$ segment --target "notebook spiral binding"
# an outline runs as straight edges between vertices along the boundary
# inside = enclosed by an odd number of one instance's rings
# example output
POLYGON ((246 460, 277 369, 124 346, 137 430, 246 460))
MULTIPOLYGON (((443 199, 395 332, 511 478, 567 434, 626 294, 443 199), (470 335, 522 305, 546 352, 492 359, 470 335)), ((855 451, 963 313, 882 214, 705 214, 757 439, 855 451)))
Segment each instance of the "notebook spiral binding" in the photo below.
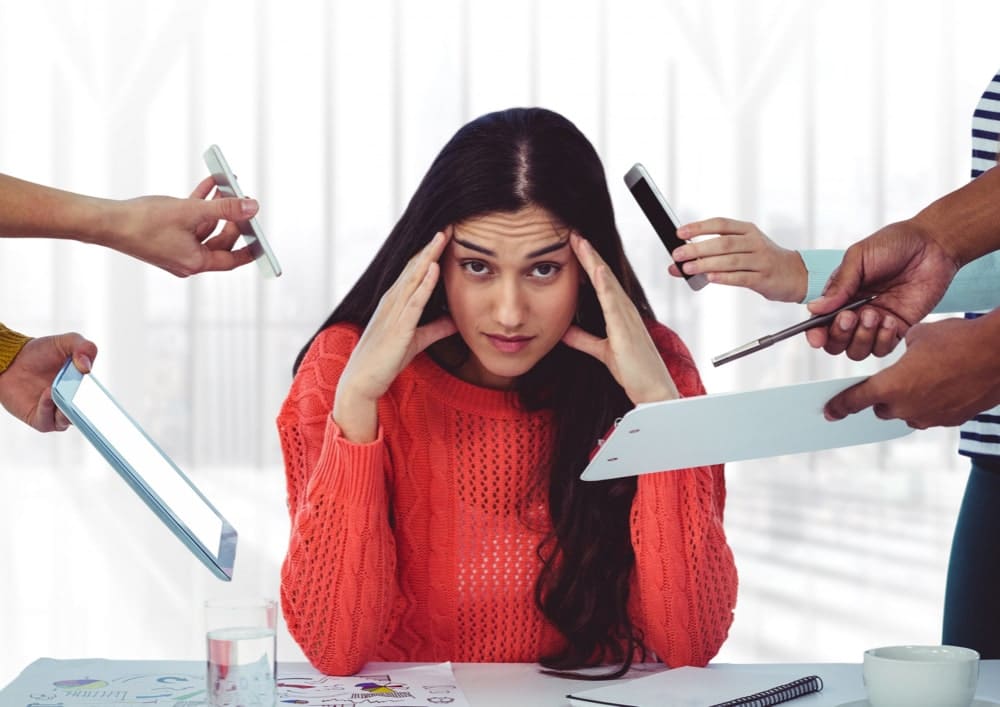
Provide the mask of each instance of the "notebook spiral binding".
POLYGON ((754 694, 717 704, 710 707, 770 707, 804 695, 823 690, 823 680, 818 676, 812 675, 754 694))

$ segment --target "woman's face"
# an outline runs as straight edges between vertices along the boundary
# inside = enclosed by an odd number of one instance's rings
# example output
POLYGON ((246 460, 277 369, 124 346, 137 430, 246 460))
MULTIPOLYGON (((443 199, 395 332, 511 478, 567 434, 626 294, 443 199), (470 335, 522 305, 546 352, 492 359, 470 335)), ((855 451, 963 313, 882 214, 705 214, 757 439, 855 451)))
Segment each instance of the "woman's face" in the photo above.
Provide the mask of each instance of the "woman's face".
POLYGON ((441 259, 441 270, 449 311, 461 336, 470 349, 470 356, 457 373, 463 380, 486 387, 504 389, 511 387, 517 377, 527 372, 557 344, 572 322, 577 308, 581 270, 569 243, 570 231, 545 209, 530 206, 513 213, 492 213, 455 224, 453 235, 441 259))

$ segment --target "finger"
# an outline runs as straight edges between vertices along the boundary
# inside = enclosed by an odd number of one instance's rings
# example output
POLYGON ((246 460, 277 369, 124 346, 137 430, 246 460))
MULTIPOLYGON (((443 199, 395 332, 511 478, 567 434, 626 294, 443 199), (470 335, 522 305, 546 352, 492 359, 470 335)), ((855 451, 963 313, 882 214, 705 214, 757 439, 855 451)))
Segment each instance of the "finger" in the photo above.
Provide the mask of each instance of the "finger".
POLYGON ((900 339, 896 320, 890 316, 886 316, 883 320, 877 334, 873 352, 876 357, 883 357, 892 352, 899 343, 900 339))
POLYGON ((759 240, 745 234, 737 236, 726 235, 708 239, 694 243, 689 243, 676 249, 672 254, 675 260, 707 259, 713 256, 736 256, 740 254, 750 254, 755 253, 759 244, 759 240))
POLYGON ((71 424, 71 422, 57 406, 55 409, 54 422, 54 431, 65 431, 71 424))
POLYGON ((827 330, 828 336, 823 349, 831 355, 837 355, 845 351, 851 342, 859 323, 857 314, 852 311, 845 311, 838 314, 832 325, 827 330))
POLYGON ((227 222, 223 229, 216 235, 204 241, 204 245, 211 250, 223 250, 228 251, 232 249, 241 234, 238 224, 231 222, 227 222))
POLYGON ((604 355, 607 349, 605 341, 584 330, 576 325, 571 325, 564 334, 561 340, 563 343, 572 348, 588 354, 607 365, 604 355))
POLYGON ((229 271, 241 266, 248 264, 254 260, 254 256, 251 252, 249 246, 247 246, 234 251, 226 250, 209 250, 205 252, 200 272, 212 272, 229 271))
POLYGON ((76 368, 82 373, 88 373, 91 369, 93 360, 97 354, 97 347, 95 343, 74 332, 69 332, 54 337, 53 342, 60 355, 65 358, 72 357, 76 368))
MULTIPOLYGON (((824 408, 824 415, 827 420, 834 421, 842 419, 848 415, 854 414, 871 406, 878 402, 875 379, 878 374, 846 389, 829 400, 824 408)), ((890 414, 884 402, 879 411, 887 415, 886 419, 890 419, 890 414)))
POLYGON ((862 360, 873 353, 877 334, 881 323, 881 316, 874 308, 864 307, 858 317, 858 325, 846 350, 849 358, 856 361, 862 360))
POLYGON ((41 432, 49 432, 57 430, 55 418, 56 407, 51 396, 51 388, 46 388, 39 397, 38 402, 30 417, 26 422, 35 429, 41 432))
MULTIPOLYGON (((597 289, 597 273, 600 268, 607 268, 606 264, 591 244, 587 240, 574 231, 570 236, 570 245, 579 261, 592 285, 597 289)), ((611 279, 617 283, 616 279, 612 277, 611 279)))
POLYGON ((574 232, 570 238, 571 246, 593 286, 603 313, 607 326, 612 329, 617 323, 623 321, 622 317, 627 315, 626 301, 631 306, 631 301, 610 269, 590 243, 580 235, 574 232))
POLYGON ((816 328, 808 329, 805 333, 808 344, 815 349, 825 348, 827 342, 829 338, 829 329, 826 327, 814 327, 816 328))
POLYGON ((216 185, 212 176, 208 176, 201 181, 195 188, 190 195, 190 198, 197 199, 203 199, 209 195, 216 185))
POLYGON ((417 328, 415 335, 415 340, 418 352, 424 350, 433 344, 458 332, 458 330, 454 320, 449 316, 443 316, 435 320, 417 328))
POLYGON ((708 219, 689 223, 681 226, 677 231, 678 236, 685 239, 701 235, 723 234, 740 234, 745 233, 754 228, 752 223, 721 217, 713 217, 708 219))
POLYGON ((217 198, 201 202, 203 218, 207 220, 245 221, 257 214, 260 206, 256 200, 247 198, 237 198, 227 197, 225 198, 217 198))
POLYGON ((689 260, 683 263, 682 268, 684 272, 689 274, 744 271, 751 272, 759 272, 760 259, 749 254, 737 253, 699 257, 695 260, 689 260))
POLYGON ((393 294, 401 294, 405 300, 409 299, 425 280, 430 264, 439 260, 449 240, 449 236, 446 232, 440 231, 434 235, 432 239, 410 258, 400 275, 390 289, 393 294))
POLYGON ((833 311, 846 304, 858 294, 861 285, 862 271, 862 259, 859 251, 855 245, 847 250, 841 263, 833 272, 825 285, 821 296, 808 303, 807 307, 814 314, 823 314, 833 311))
POLYGON ((741 272, 710 272, 706 273, 706 277, 710 283, 754 289, 760 279, 760 273, 743 271, 741 272))
POLYGON ((678 277, 683 277, 683 276, 676 264, 671 263, 668 267, 668 272, 671 276, 678 277))

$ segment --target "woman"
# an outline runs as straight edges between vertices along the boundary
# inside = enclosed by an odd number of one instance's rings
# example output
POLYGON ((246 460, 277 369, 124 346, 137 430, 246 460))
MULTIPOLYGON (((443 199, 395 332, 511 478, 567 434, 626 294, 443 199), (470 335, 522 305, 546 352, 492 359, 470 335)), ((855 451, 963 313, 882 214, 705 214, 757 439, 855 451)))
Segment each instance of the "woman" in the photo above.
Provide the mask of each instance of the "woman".
POLYGON ((680 338, 656 321, 622 249, 601 162, 590 142, 561 115, 540 109, 513 109, 484 116, 463 127, 441 151, 371 265, 299 356, 293 385, 278 419, 288 478, 291 539, 282 574, 282 602, 289 629, 315 667, 329 674, 353 674, 369 660, 539 662, 556 671, 614 662, 619 676, 638 658, 703 666, 717 651, 729 630, 736 593, 736 572, 722 527, 724 484, 721 466, 594 483, 578 480, 590 454, 615 421, 636 404, 704 393, 696 370, 680 338))

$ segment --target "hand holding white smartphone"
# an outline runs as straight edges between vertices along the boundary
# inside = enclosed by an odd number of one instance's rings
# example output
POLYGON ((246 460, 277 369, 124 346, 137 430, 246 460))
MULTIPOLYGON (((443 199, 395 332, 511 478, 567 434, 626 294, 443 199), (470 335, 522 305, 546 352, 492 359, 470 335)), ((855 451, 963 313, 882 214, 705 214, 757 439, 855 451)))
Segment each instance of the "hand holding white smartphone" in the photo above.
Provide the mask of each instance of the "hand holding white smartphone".
MULTIPOLYGON (((246 221, 237 223, 244 240, 265 277, 277 277, 281 275, 282 269, 268 242, 255 216, 246 221)), ((213 144, 206 151, 203 156, 219 191, 223 196, 230 197, 245 198, 240 188, 235 175, 230 168, 219 147, 213 144)))
MULTIPOLYGON (((636 163, 626 174, 624 178, 627 186, 672 258, 675 249, 685 244, 685 241, 677 236, 679 221, 642 164, 636 163)), ((685 273, 678 262, 678 267, 690 287, 694 290, 700 290, 708 284, 707 277, 702 273, 692 275, 685 273)))

